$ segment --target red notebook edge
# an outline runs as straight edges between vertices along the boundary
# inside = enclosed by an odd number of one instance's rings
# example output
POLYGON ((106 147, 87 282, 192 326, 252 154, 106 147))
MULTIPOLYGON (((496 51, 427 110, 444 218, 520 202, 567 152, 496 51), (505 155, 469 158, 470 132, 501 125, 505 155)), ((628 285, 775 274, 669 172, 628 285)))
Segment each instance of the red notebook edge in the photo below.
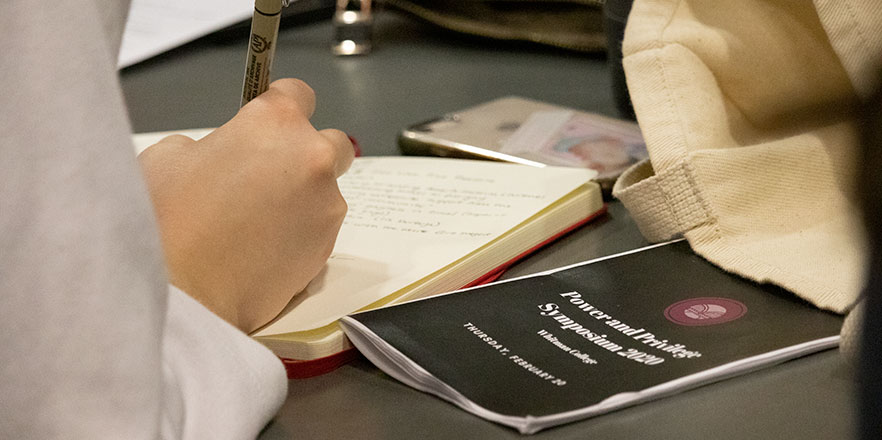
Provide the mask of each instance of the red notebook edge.
MULTIPOLYGON (((285 368, 288 379, 303 379, 317 376, 328 373, 359 357, 360 353, 354 348, 350 348, 343 351, 321 358, 309 360, 299 360, 279 357, 285 368)), ((605 202, 602 207, 594 213, 575 223, 504 263, 462 287, 467 288, 489 283, 497 280, 509 268, 533 253, 603 215, 607 212, 608 207, 605 202)))
POLYGON ((279 357, 285 367, 287 379, 304 379, 328 373, 357 358, 361 354, 354 348, 349 348, 342 351, 325 357, 309 360, 299 360, 279 357))

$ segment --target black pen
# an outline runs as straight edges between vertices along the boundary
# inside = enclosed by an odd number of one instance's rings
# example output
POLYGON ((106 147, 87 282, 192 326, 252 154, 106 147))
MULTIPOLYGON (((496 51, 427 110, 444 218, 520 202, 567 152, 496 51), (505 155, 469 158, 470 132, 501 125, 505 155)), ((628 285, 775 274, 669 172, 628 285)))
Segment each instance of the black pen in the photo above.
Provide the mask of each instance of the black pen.
POLYGON ((288 5, 289 0, 255 0, 255 7, 252 19, 250 38, 247 55, 241 103, 241 107, 269 88, 271 67, 275 52, 282 7, 288 5))

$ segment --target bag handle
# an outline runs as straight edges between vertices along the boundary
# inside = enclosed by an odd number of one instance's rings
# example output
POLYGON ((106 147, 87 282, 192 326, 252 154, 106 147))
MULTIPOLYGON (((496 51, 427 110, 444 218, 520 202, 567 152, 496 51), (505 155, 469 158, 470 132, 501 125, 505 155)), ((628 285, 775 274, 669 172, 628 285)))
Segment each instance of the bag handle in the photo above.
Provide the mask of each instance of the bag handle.
POLYGON ((684 160, 656 175, 648 158, 627 169, 617 180, 613 189, 613 195, 621 201, 629 212, 646 239, 652 242, 666 241, 679 236, 699 225, 713 221, 714 217, 709 206, 701 196, 694 181, 694 172, 689 163, 684 160))

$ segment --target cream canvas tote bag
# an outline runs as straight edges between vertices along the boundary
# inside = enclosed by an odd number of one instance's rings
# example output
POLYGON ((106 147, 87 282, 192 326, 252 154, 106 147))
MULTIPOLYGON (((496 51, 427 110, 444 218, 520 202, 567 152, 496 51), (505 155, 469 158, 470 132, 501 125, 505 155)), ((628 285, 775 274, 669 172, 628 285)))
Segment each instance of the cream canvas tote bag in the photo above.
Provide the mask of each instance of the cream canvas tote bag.
POLYGON ((629 18, 623 46, 623 63, 632 100, 651 159, 631 168, 618 180, 613 194, 623 202, 647 239, 659 242, 682 234, 698 254, 725 269, 755 281, 776 284, 827 310, 845 314, 853 307, 863 287, 865 242, 853 198, 854 160, 856 133, 851 110, 861 95, 869 93, 873 69, 882 53, 882 6, 874 1, 836 0, 798 1, 754 0, 737 1, 681 0, 636 0, 629 18))

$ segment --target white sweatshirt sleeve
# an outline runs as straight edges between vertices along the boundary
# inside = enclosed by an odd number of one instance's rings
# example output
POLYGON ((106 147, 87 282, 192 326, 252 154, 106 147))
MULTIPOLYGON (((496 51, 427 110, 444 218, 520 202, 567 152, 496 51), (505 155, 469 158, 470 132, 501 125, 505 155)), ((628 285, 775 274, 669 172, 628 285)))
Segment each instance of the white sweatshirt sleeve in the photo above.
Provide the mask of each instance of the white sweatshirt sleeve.
POLYGON ((169 286, 169 296, 162 351, 165 394, 163 401, 162 439, 235 439, 254 438, 273 416, 284 401, 287 384, 281 362, 270 351, 218 317, 187 295, 173 286, 169 286))
POLYGON ((234 439, 255 437, 280 406, 287 392, 283 366, 270 352, 167 283, 152 208, 133 152, 130 130, 115 67, 126 2, 93 0, 54 2, 0 1, 0 40, 5 45, 0 68, 0 320, 0 438, 234 439))

